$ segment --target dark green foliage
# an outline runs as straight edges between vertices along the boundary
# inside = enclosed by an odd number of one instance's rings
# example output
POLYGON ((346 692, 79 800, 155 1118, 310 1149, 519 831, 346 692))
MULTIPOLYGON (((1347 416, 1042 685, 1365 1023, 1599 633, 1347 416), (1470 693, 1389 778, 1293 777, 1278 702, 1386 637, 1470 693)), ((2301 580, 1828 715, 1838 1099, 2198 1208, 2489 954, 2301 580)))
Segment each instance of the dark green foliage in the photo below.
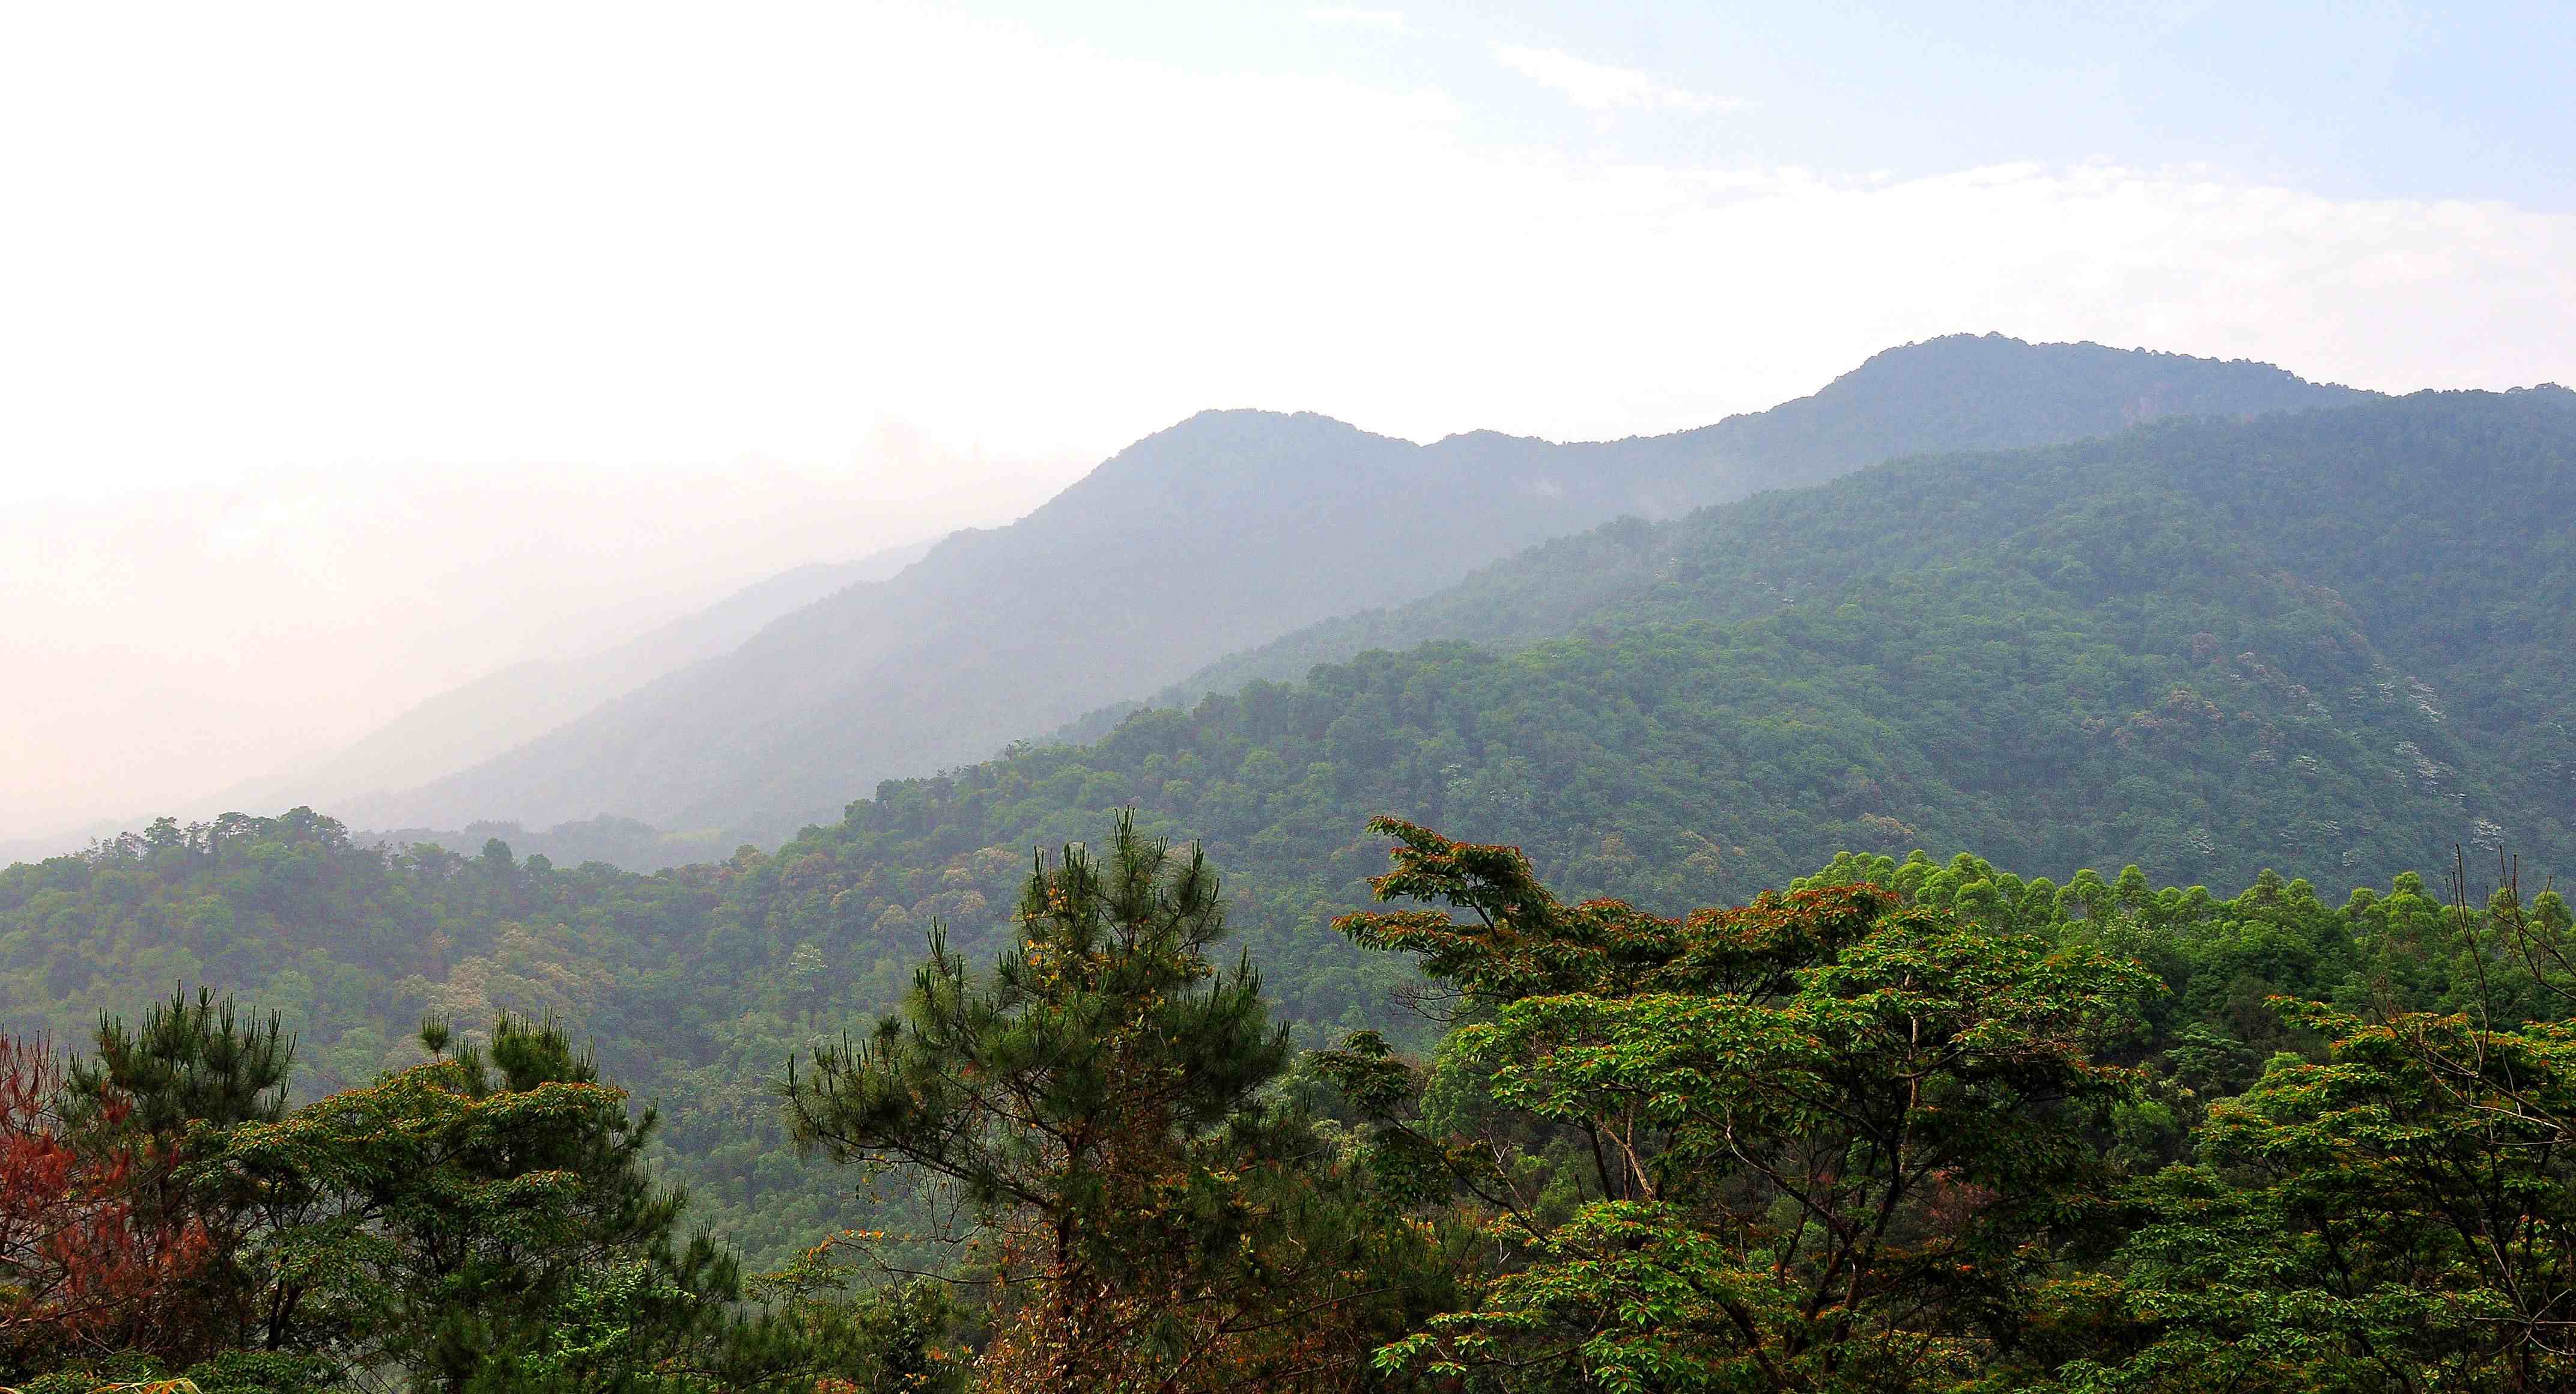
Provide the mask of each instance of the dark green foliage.
MULTIPOLYGON (((1797 664, 1770 684, 1782 722, 1801 718, 1820 677, 1856 697, 1812 716, 1896 735, 1931 760, 1972 762, 1960 790, 2057 794, 2013 820, 2024 838, 2098 818, 2086 805, 2160 794, 2164 771, 2124 788, 2133 771, 2102 769, 2098 745, 2188 778, 2153 814, 2114 826, 2116 852, 2034 847, 2028 864, 2143 858, 2177 876, 2244 877, 2261 864, 2377 876, 2446 859, 2450 841, 2557 848, 2576 812, 2566 799, 2565 693, 2576 558, 2557 521, 2576 507, 2576 396, 2537 389, 2508 395, 2452 394, 2233 425, 2173 424, 2045 452, 1900 462, 1803 493, 1773 495, 1658 526, 1628 525, 1537 549, 1376 624, 1368 643, 1463 639, 1520 646, 1571 633, 1598 636, 1779 616, 1797 664), (2416 804, 2450 801, 2449 833, 2424 848, 2373 845, 2377 823, 2408 824, 2408 812, 2354 808, 2351 794, 2401 792, 2416 804), (2211 866, 2223 847, 2255 865, 2211 866)), ((1906 810, 1865 805, 1906 791, 1903 768, 1863 760, 1848 791, 1833 788, 1846 769, 1802 771, 1815 793, 1912 825, 1906 810)), ((1336 659, 1358 648, 1320 642, 1304 651, 1336 659)))
MULTIPOLYGON (((1247 962, 1222 973, 1208 959, 1224 920, 1207 864, 1119 821, 1101 857, 1074 847, 1024 880, 1011 942, 985 977, 936 937, 905 1010, 801 1072, 787 1100, 799 1136, 887 1176, 945 1176, 977 1222, 964 1249, 829 1239, 743 1295, 717 1245, 676 1240, 677 1203, 643 1168, 650 1130, 558 1025, 505 1017, 463 1042, 436 1012, 423 1026, 431 1060, 281 1114, 270 1089, 207 1089, 239 1118, 187 1124, 178 1204, 235 1215, 232 1284, 190 1284, 178 1299, 233 1349, 102 1354, 80 1387, 189 1369, 207 1389, 307 1391, 373 1367, 422 1387, 531 1393, 779 1388, 1333 1390, 1395 1387, 1848 1390, 2541 1390, 2565 1383, 2556 1341, 2567 1291, 2568 1008, 2576 999, 2576 919, 2556 894, 2432 897, 2412 873, 2335 905, 2269 872, 2236 897, 2082 872, 2060 887, 1985 862, 1850 854, 1750 904, 1665 918, 1610 899, 1568 903, 1520 852, 1381 820, 1398 845, 1374 892, 1417 906, 1347 917, 1345 933, 1419 962, 1455 1026, 1427 1057, 1408 1057, 1372 1031, 1293 1063, 1247 962), (857 1252, 937 1263, 938 1280, 868 1279, 857 1252)), ((136 1062, 218 1058, 282 1032, 184 995, 157 1022, 102 1030, 131 1080, 176 1078, 136 1062)), ((496 852, 486 876, 530 889, 524 870, 496 852)))
POLYGON ((768 1301, 780 1325, 790 1331, 815 1364, 854 1380, 862 1394, 958 1394, 966 1388, 973 1350, 991 1336, 988 1322, 948 1283, 932 1276, 881 1282, 862 1252, 869 1238, 847 1234, 811 1247, 784 1268, 754 1280, 755 1295, 768 1301))
MULTIPOLYGON (((500 1018, 485 1043, 287 1111, 271 1088, 235 1092, 232 1118, 195 1113, 135 1194, 165 1213, 167 1232, 192 1236, 203 1256, 160 1294, 150 1340, 89 1372, 150 1374, 187 1367, 224 1387, 292 1391, 399 1377, 411 1388, 452 1390, 679 1390, 763 1385, 818 1366, 799 1333, 742 1313, 734 1259, 709 1239, 679 1240, 680 1194, 651 1180, 643 1157, 654 1116, 636 1117, 557 1024, 500 1018)), ((184 998, 137 1033, 109 1020, 102 1041, 139 1044, 81 1089, 101 1099, 74 1135, 93 1146, 122 1140, 141 1108, 107 1078, 134 1076, 133 1059, 207 1059, 210 1041, 276 1045, 276 1035, 184 998)))
MULTIPOLYGON (((818 1052, 804 1078, 790 1078, 787 1099, 798 1143, 828 1149, 839 1161, 881 1166, 895 1159, 950 1177, 977 1208, 1039 1203, 1040 1174, 1062 1171, 1077 1190, 1095 1182, 1097 1157, 1079 1147, 1059 1159, 1060 1139, 1081 1138, 1107 1152, 1130 1126, 1173 1129, 1177 1140, 1221 1127, 1287 1065, 1286 1031, 1273 1027, 1249 962, 1216 978, 1205 955, 1224 927, 1215 878, 1197 849, 1181 854, 1119 820, 1104 861, 1068 845, 1056 867, 1033 873, 1018 905, 1024 940, 1001 957, 989 985, 970 986, 967 966, 936 931, 903 1014, 882 1019, 869 1039, 818 1052)), ((1090 1207, 1097 1199, 1067 1195, 1062 1204, 1090 1207)))
POLYGON ((102 1012, 93 1039, 95 1055, 75 1058, 69 1070, 71 1122, 96 1127, 102 1109, 115 1108, 118 1126, 172 1141, 183 1139, 192 1123, 222 1128, 246 1121, 274 1122, 285 1113, 295 1045, 274 1011, 264 1018, 242 1018, 230 996, 217 1003, 210 989, 201 987, 193 1004, 181 989, 145 1013, 140 1030, 128 1028, 121 1019, 102 1012))
MULTIPOLYGON (((1998 335, 1958 335, 1884 352, 1811 397, 1679 435, 1643 442, 1727 462, 1754 462, 1734 496, 1818 484, 1868 464, 1908 456, 2017 449, 2101 437, 2168 417, 2247 419, 2258 415, 2359 405, 2374 395, 2310 383, 2265 365, 2106 349, 2097 345, 2030 345, 1998 335)), ((1383 592, 1369 599, 1395 607, 1341 616, 1214 663, 1163 693, 1162 705, 1183 705, 1210 691, 1232 691, 1255 679, 1294 680, 1316 663, 1340 662, 1371 648, 1408 648, 1427 640, 1526 641, 1574 632, 1639 589, 1697 569, 1672 545, 1701 519, 1656 526, 1630 516, 1584 535, 1561 538, 1487 566, 1457 586, 1409 604, 1383 592)), ((1732 615, 1786 596, 1758 578, 1746 594, 1724 598, 1732 615)), ((1896 540, 1879 536, 1840 562, 1866 561, 1867 551, 1896 540)))
POLYGON ((1268 1101, 1291 1059, 1286 1029, 1273 1025, 1248 962, 1220 972, 1206 954, 1224 926, 1215 878, 1200 854, 1144 837, 1123 817, 1099 857, 1075 845, 1031 874, 1017 911, 1021 938, 979 982, 937 934, 905 1006, 862 1041, 824 1049, 789 1079, 785 1097, 797 1141, 869 1171, 948 1182, 976 1222, 964 1271, 988 1292, 994 1334, 981 1359, 987 1387, 1186 1390, 1343 1388, 1365 1380, 1368 1350, 1400 1329, 1404 1300, 1376 1284, 1382 1270, 1427 1257, 1364 1183, 1336 1166, 1304 1116, 1268 1101))
POLYGON ((488 1352, 524 1342, 500 1318, 542 1323, 589 1266, 613 1264, 661 1245, 676 1219, 678 1200, 655 1194, 642 1173, 640 1151, 652 1119, 629 1120, 621 1093, 598 1086, 595 1066, 575 1054, 560 1028, 504 1018, 496 1026, 489 1048, 389 1076, 374 1086, 328 1096, 282 1120, 231 1131, 208 1145, 191 1170, 204 1185, 245 1196, 255 1218, 241 1260, 254 1279, 253 1325, 242 1343, 269 1348, 327 1352, 354 1369, 391 1361, 455 1385, 470 1377, 488 1352))
POLYGON ((1315 670, 1304 683, 1133 716, 1094 747, 1042 747, 947 777, 895 785, 780 854, 800 868, 826 856, 836 907, 869 920, 987 882, 975 869, 996 848, 1068 835, 1128 800, 1154 825, 1197 833, 1253 887, 1236 915, 1293 1015, 1355 1024, 1381 985, 1306 928, 1355 901, 1370 855, 1346 830, 1380 811, 1519 842, 1550 881, 1663 906, 1751 894, 1843 849, 1977 846, 2013 864, 2064 869, 2136 861, 2175 881, 2246 885, 2266 866, 2345 884, 2448 863, 2453 846, 2508 840, 2535 864, 2570 855, 2557 728, 2565 680, 2504 690, 2441 665, 2456 615, 2502 602, 2539 629, 2576 610, 2576 575, 2555 543, 2500 549, 2478 539, 2512 533, 2518 512, 2576 510, 2576 415, 2557 394, 2443 396, 2243 425, 2181 425, 2030 455, 1907 462, 1806 494, 1770 496, 1657 529, 1634 549, 1655 567, 1585 619, 1594 637, 1545 641, 1509 656, 1448 644, 1315 670), (2447 558, 2386 583, 2374 533, 2447 558), (2446 497, 2479 511, 2467 524, 2426 524, 2446 497))

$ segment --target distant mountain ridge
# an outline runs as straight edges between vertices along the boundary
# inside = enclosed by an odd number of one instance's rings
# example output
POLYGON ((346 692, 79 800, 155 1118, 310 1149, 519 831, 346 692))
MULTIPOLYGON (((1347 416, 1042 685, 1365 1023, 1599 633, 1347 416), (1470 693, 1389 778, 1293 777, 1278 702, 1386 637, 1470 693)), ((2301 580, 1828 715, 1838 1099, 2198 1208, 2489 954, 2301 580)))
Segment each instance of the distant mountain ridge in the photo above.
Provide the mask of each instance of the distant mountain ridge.
POLYGON ((1419 447, 1311 414, 1208 411, 1128 447, 1015 525, 954 535, 898 578, 846 589, 781 618, 733 652, 670 674, 503 755, 405 793, 344 804, 353 825, 451 827, 489 818, 543 825, 614 813, 664 827, 725 828, 764 841, 831 814, 879 780, 971 761, 1112 702, 1153 693, 1225 654, 1367 606, 1424 597, 1523 547, 1630 514, 1651 517, 1831 477, 1899 454, 2021 446, 2094 436, 2169 414, 2244 416, 2363 400, 2370 394, 2307 382, 2269 365, 1964 334, 1883 352, 1807 399, 1674 435, 1568 445, 1477 431, 1419 447))
MULTIPOLYGON (((1777 461, 1773 489, 1823 482, 1864 464, 1911 455, 2006 450, 2096 437, 2172 417, 2244 417, 2373 401, 2379 394, 2306 381, 2271 365, 2078 344, 2036 346, 1989 334, 1884 351, 1812 396, 1674 437, 1716 454, 1777 461), (1896 402, 1913 431, 1896 428, 1896 402)), ((1066 739, 1097 737, 1126 711, 1144 705, 1179 705, 1256 680, 1293 681, 1316 664, 1338 662, 1372 648, 1400 649, 1440 638, 1511 644, 1564 634, 1619 589, 1654 573, 1654 530, 1626 525, 1560 538, 1492 563, 1447 589, 1413 600, 1335 617, 1216 661, 1152 696, 1086 715, 1057 734, 1066 739)))
POLYGON ((416 784, 500 753, 668 673, 734 649, 780 617, 848 587, 891 576, 930 552, 933 541, 890 548, 850 562, 803 564, 751 584, 704 608, 594 654, 523 661, 427 699, 360 741, 290 780, 267 781, 296 802, 322 804, 416 784))
MULTIPOLYGON (((595 651, 521 661, 431 696, 347 747, 289 769, 249 780, 195 802, 212 810, 273 809, 300 805, 339 807, 426 781, 504 752, 667 673, 731 650, 780 617, 851 585, 892 576, 930 552, 933 539, 875 551, 854 561, 806 563, 749 584, 705 607, 595 651)), ((0 843, 0 859, 36 859, 78 849, 91 840, 129 830, 124 823, 108 822, 55 836, 0 843)), ((619 845, 643 845, 630 830, 620 835, 619 845)), ((684 840, 672 846, 704 850, 684 840)))

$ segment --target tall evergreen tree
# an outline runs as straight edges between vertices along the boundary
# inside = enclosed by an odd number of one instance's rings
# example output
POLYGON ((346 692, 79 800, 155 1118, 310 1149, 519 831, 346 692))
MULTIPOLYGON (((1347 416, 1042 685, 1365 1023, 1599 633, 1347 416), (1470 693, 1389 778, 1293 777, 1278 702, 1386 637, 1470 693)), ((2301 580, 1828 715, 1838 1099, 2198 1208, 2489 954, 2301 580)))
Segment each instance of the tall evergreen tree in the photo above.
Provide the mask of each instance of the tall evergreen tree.
POLYGON ((276 1012, 243 1014, 229 995, 219 1001, 203 986, 192 1003, 182 988, 175 988, 169 1001, 147 1010, 138 1030, 103 1012, 94 1035, 95 1055, 74 1061, 69 1072, 74 1105, 86 1119, 111 1105, 121 1106, 121 1124, 155 1137, 177 1139, 198 1123, 219 1129, 244 1121, 275 1121, 285 1114, 296 1045, 276 1012))
POLYGON ((875 1172, 900 1169, 944 1180, 980 1219, 980 1278, 992 1284, 999 1335, 981 1356, 981 1380, 993 1388, 1099 1389, 1328 1388, 1364 1376, 1370 1324, 1402 1285, 1377 1276, 1405 1260, 1355 1178, 1337 1177, 1309 1121, 1264 1099, 1291 1062, 1288 1033, 1272 1022, 1249 962, 1219 970, 1208 957, 1225 921, 1216 878, 1199 853, 1145 837, 1121 816, 1103 856, 1074 845, 1033 868, 1018 911, 1022 937, 988 979, 976 980, 938 932, 903 1011, 790 1073, 786 1102, 797 1141, 875 1172))
POLYGON ((192 1273, 193 1300, 172 1307, 172 1317, 156 1324, 152 1343, 164 1356, 185 1357, 221 1348, 255 1320, 253 1280, 241 1266, 241 1252, 254 1225, 253 1198, 240 1185, 196 1165, 238 1124, 276 1122, 286 1116, 297 1043, 277 1013, 246 1012, 202 986, 193 999, 175 986, 170 999, 147 1010, 137 1027, 102 1012, 93 1036, 94 1054, 69 1061, 62 1104, 67 1128, 93 1153, 126 1159, 125 1201, 142 1222, 165 1234, 186 1234, 201 1251, 192 1273))

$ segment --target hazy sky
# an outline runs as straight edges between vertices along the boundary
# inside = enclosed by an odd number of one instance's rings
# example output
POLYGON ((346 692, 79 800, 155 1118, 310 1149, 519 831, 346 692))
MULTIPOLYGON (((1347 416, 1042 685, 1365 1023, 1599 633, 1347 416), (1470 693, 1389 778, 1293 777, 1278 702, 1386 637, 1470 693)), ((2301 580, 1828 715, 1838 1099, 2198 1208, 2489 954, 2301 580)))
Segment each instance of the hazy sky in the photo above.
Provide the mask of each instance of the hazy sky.
POLYGON ((1011 514, 1122 443, 1205 406, 1306 407, 1415 439, 1481 426, 1567 438, 1677 429, 1809 391, 1879 347, 1961 329, 2264 358, 2313 376, 2387 389, 2576 380, 2576 188, 2568 148, 2576 7, 2439 5, 1407 5, 447 6, 17 6, 0 9, 0 667, 0 833, 155 806, 356 735, 413 699, 524 653, 646 622, 761 572, 1011 514))

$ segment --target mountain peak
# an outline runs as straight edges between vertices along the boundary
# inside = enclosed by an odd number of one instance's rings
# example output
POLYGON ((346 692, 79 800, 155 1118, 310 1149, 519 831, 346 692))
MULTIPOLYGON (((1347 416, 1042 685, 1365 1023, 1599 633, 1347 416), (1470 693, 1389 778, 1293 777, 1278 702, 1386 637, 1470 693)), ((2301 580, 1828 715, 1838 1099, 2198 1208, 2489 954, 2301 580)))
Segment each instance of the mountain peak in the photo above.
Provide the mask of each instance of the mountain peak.
POLYGON ((1881 378, 1964 371, 2028 372, 2042 364, 2151 379, 2189 379, 2224 383, 2239 393, 2254 383, 2323 390, 2356 401, 2375 395, 2328 383, 2313 382, 2272 363, 2242 358, 2220 359, 2141 347, 2119 348, 2092 341, 2028 341, 1993 331, 1939 336, 1882 350, 1835 379, 1824 391, 1832 391, 1836 386, 1881 378))
POLYGON ((1124 454, 1152 442, 1175 438, 1192 439, 1246 432, 1279 431, 1312 431, 1356 436, 1370 434, 1336 418, 1310 411, 1283 411, 1266 408, 1204 408, 1170 426, 1139 439, 1119 453, 1124 454))
POLYGON ((1815 482, 1865 461, 1936 450, 2000 450, 2108 434, 2155 419, 2177 416, 2249 417, 2274 412, 2353 404, 2381 395, 2307 380, 2274 365, 2084 343, 2032 343, 1998 333, 1961 333, 1882 350, 1811 395, 1762 412, 1737 416, 1695 433, 1729 456, 1762 455, 1780 468, 1774 486, 1815 482))
POLYGON ((1205 409, 1135 442, 1108 458, 1050 503, 1087 499, 1106 489, 1155 488, 1221 479, 1243 481, 1323 458, 1416 448, 1411 443, 1379 436, 1329 416, 1307 411, 1288 412, 1251 408, 1205 409))

